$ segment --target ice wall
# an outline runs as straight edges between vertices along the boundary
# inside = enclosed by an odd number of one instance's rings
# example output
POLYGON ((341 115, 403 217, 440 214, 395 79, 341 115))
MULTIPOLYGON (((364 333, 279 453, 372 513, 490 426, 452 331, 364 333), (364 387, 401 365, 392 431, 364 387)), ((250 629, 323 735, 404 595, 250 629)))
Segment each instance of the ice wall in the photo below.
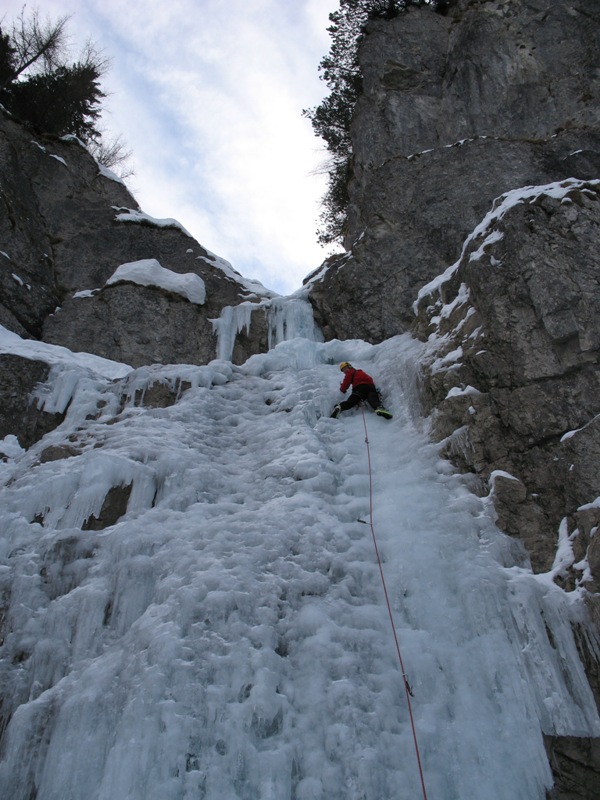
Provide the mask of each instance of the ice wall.
POLYGON ((257 313, 265 315, 267 326, 267 349, 271 349, 280 343, 297 337, 314 341, 323 341, 322 333, 315 323, 311 304, 306 298, 306 291, 301 290, 291 297, 278 297, 258 302, 244 302, 236 306, 223 307, 220 318, 212 321, 214 331, 217 336, 217 358, 224 360, 231 360, 237 335, 243 331, 249 335, 253 316, 257 313))
POLYGON ((416 800, 421 792, 405 697, 368 526, 369 480, 364 423, 372 454, 373 518, 404 662, 412 689, 416 731, 430 800, 544 800, 551 778, 541 734, 600 735, 600 723, 572 633, 571 623, 586 620, 581 593, 565 593, 547 576, 534 576, 518 544, 495 529, 484 499, 473 496, 430 441, 414 413, 412 376, 422 345, 400 336, 375 347, 359 341, 322 343, 295 337, 237 367, 223 360, 204 367, 147 367, 113 381, 61 361, 40 394, 49 407, 67 408, 66 422, 26 452, 17 450, 0 468, 0 595, 2 599, 0 797, 15 800, 266 800, 416 800), (339 395, 339 362, 346 358, 375 376, 395 417, 391 423, 356 410, 334 421, 328 416, 339 395), (99 515, 111 487, 132 487, 118 521, 100 530, 85 529, 88 515, 99 515), (172 388, 177 402, 163 408, 139 405, 140 391, 158 381, 172 388))

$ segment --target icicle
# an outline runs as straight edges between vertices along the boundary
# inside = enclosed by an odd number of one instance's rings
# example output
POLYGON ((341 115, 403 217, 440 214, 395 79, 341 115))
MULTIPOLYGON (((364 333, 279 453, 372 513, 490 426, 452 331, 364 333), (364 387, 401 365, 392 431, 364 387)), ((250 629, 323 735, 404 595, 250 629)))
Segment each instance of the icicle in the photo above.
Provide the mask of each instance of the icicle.
POLYGON ((63 413, 72 400, 82 378, 82 371, 77 369, 67 369, 60 367, 54 367, 51 372, 46 386, 39 386, 34 395, 42 409, 49 413, 63 413))
POLYGON ((250 331, 250 323, 252 319, 252 312, 259 307, 259 303, 240 303, 239 306, 226 306, 221 312, 221 316, 217 319, 211 320, 214 332, 217 337, 217 358, 223 361, 230 361, 235 343, 235 338, 243 329, 248 334, 250 331))
POLYGON ((235 306, 227 306, 222 309, 220 317, 217 319, 211 320, 214 333, 218 336, 217 347, 217 358, 221 360, 230 361, 232 357, 235 341, 237 334, 244 330, 248 335, 250 328, 252 313, 263 304, 245 302, 235 306))
POLYGON ((269 350, 281 342, 290 340, 294 338, 303 338, 312 341, 323 341, 323 336, 314 321, 312 307, 308 301, 297 297, 283 297, 273 299, 267 307, 268 337, 268 346, 269 350))
POLYGON ((214 331, 218 337, 217 358, 223 360, 231 360, 237 334, 244 330, 247 335, 250 330, 252 314, 259 309, 263 309, 266 315, 268 331, 268 349, 270 350, 282 342, 297 338, 301 338, 313 341, 323 341, 323 336, 314 321, 312 307, 308 301, 298 296, 279 297, 257 303, 245 302, 237 306, 228 306, 223 309, 219 318, 212 321, 214 331))
POLYGON ((461 426, 452 432, 445 440, 445 445, 448 453, 452 456, 458 456, 467 461, 470 455, 470 450, 472 450, 472 446, 469 437, 468 426, 461 426))

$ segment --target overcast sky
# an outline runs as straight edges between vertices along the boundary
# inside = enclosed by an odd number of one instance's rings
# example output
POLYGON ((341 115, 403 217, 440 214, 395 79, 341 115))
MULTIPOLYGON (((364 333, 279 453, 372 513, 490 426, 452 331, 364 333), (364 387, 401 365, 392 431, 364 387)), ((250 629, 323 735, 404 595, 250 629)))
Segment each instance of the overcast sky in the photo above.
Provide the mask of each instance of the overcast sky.
MULTIPOLYGON (((74 54, 90 37, 112 62, 102 86, 109 94, 103 126, 110 136, 120 134, 132 154, 135 175, 126 182, 143 210, 154 217, 177 219, 204 246, 227 260, 247 278, 256 278, 269 288, 284 294, 294 291, 328 253, 316 243, 319 207, 325 187, 325 177, 313 174, 327 155, 301 110, 318 104, 327 90, 318 73, 319 61, 329 50, 328 14, 339 7, 335 0, 60 0, 43 0, 26 4, 54 20, 67 13, 74 54)), ((3 0, 4 25, 19 14, 24 0, 3 0)))

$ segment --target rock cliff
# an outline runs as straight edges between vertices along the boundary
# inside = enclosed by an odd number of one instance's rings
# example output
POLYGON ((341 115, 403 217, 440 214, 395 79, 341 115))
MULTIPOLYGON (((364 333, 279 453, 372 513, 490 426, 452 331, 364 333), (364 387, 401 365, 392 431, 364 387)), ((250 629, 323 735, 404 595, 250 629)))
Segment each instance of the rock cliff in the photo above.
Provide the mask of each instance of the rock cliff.
POLYGON ((445 17, 424 8, 414 8, 392 20, 372 20, 360 54, 364 81, 353 124, 353 171, 346 239, 349 256, 328 270, 311 292, 315 310, 328 335, 341 338, 355 335, 375 342, 411 328, 413 302, 418 289, 456 260, 463 242, 500 194, 516 187, 547 183, 569 177, 596 178, 600 170, 600 80, 598 76, 598 7, 595 0, 578 0, 566 4, 558 0, 460 0, 445 17))
MULTIPOLYGON (((230 265, 201 246, 174 220, 156 220, 143 213, 123 183, 98 165, 76 139, 49 139, 33 135, 0 111, 1 214, 0 219, 0 324, 19 334, 138 366, 153 363, 206 363, 216 356, 216 339, 210 319, 219 317, 223 308, 249 300, 265 299, 273 295, 257 283, 244 280, 230 265), (129 278, 110 282, 119 266, 153 260, 170 276, 197 276, 204 285, 204 297, 191 299, 178 291, 176 280, 143 285, 129 278)), ((267 348, 265 326, 255 325, 251 341, 239 341, 236 359, 243 360, 250 354, 267 348)))

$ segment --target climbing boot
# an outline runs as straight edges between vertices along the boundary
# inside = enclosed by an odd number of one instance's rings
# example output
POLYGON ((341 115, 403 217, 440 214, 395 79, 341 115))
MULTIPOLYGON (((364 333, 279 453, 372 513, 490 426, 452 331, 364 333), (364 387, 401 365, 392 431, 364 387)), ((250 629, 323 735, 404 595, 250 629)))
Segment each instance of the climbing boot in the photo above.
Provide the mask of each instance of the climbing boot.
POLYGON ((380 416, 388 420, 392 419, 393 415, 383 407, 380 407, 375 410, 376 415, 380 416))
POLYGON ((341 407, 340 404, 337 404, 334 408, 332 413, 330 417, 336 419, 341 411, 341 407))

